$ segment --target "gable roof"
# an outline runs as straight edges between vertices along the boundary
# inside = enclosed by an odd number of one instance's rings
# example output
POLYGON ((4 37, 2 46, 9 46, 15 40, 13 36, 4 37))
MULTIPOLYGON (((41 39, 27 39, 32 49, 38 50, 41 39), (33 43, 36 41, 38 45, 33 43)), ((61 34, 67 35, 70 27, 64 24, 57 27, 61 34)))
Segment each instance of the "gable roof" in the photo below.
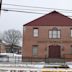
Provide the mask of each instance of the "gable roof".
POLYGON ((56 11, 52 11, 52 12, 45 15, 30 22, 24 25, 25 26, 72 26, 72 19, 56 11))

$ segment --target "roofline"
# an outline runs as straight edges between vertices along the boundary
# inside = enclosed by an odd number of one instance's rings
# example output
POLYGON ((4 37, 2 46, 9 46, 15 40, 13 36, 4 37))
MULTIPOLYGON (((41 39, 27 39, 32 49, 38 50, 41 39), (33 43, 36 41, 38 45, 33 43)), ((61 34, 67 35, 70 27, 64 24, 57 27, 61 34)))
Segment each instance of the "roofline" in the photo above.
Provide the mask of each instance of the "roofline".
MULTIPOLYGON (((34 25, 26 25, 32 22, 46 16, 47 15, 51 14, 52 12, 56 12, 64 16, 64 17, 66 17, 72 20, 71 18, 68 17, 69 17, 55 10, 54 11, 48 13, 48 14, 46 14, 38 18, 37 18, 23 25, 23 26, 34 26, 34 25)), ((45 26, 53 26, 53 25, 45 25, 45 26)), ((40 26, 43 26, 43 25, 40 25, 40 26)), ((36 27, 37 25, 35 25, 36 27)), ((62 26, 60 25, 60 26, 62 26)), ((38 25, 39 26, 39 25, 38 25)), ((54 26, 55 26, 55 25, 54 26)), ((57 25, 56 25, 57 26, 57 25)), ((59 25, 58 26, 59 26, 59 25)), ((66 26, 66 25, 65 25, 66 26)), ((70 26, 70 25, 69 25, 70 26)), ((72 26, 72 25, 71 25, 72 26)))

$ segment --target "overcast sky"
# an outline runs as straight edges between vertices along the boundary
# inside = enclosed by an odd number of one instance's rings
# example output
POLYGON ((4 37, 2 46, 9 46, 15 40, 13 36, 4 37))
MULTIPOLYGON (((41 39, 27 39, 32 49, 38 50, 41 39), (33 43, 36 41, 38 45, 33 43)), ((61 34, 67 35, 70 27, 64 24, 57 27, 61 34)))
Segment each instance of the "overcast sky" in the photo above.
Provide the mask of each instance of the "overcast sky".
MULTIPOLYGON (((2 9, 3 8, 11 9, 12 7, 12 9, 17 8, 17 10, 22 9, 24 10, 24 11, 28 11, 28 10, 25 10, 23 9, 32 9, 33 10, 29 10, 31 13, 32 12, 40 12, 45 14, 39 14, 25 13, 14 12, 10 12, 8 11, 9 12, 3 11, 1 12, 0 21, 0 30, 1 32, 9 29, 17 29, 21 31, 22 31, 23 27, 23 23, 24 24, 33 20, 43 15, 46 14, 52 10, 57 10, 55 9, 47 10, 49 9, 46 10, 35 8, 36 9, 32 8, 18 7, 7 5, 2 5, 2 9)), ((52 8, 65 9, 72 10, 72 0, 3 0, 3 4, 14 4, 18 5, 31 6, 43 7, 52 8)), ((72 16, 72 13, 68 13, 64 12, 60 11, 65 14, 70 15, 72 16)))

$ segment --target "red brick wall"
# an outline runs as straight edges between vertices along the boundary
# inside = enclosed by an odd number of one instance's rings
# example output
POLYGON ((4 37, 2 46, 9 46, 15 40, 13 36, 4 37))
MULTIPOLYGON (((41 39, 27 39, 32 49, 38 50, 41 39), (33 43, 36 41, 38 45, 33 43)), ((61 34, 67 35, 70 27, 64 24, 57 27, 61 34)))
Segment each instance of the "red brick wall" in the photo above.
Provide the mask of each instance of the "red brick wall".
MULTIPOLYGON (((48 50, 50 45, 60 45, 61 47, 61 57, 64 57, 64 54, 67 54, 71 52, 70 47, 72 44, 71 40, 72 42, 72 38, 70 36, 70 28, 72 28, 72 26, 29 26, 25 26, 26 28, 25 32, 23 29, 23 42, 22 53, 23 57, 32 57, 32 45, 38 45, 39 46, 38 53, 38 57, 45 57, 46 54, 48 57, 48 52, 49 54, 48 50), (61 30, 61 38, 59 39, 49 39, 48 35, 48 31, 53 28, 56 27, 61 30), (35 38, 34 38, 32 33, 33 31, 33 29, 34 27, 37 28, 35 27, 39 28, 39 37, 35 38), (46 52, 45 49, 45 48, 47 48, 46 52)), ((69 57, 67 56, 69 55, 65 56, 65 57, 69 57)))

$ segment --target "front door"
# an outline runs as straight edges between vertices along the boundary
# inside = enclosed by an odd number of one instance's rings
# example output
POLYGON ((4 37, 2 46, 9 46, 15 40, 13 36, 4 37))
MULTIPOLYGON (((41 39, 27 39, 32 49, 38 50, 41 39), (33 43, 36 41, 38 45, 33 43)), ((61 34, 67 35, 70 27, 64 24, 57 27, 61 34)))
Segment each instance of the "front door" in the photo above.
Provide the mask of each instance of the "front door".
POLYGON ((61 51, 60 53, 61 49, 60 51, 60 46, 58 45, 50 45, 49 48, 49 58, 60 58, 61 56, 61 51))

